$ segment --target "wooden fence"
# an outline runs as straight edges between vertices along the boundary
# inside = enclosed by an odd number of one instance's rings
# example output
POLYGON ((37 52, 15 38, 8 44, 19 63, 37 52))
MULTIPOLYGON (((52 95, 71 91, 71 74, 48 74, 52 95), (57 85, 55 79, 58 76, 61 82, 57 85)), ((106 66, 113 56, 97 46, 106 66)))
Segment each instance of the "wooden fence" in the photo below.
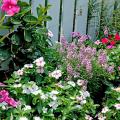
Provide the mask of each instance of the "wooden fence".
MULTIPOLYGON (((95 12, 95 9, 94 12, 91 14, 95 17, 93 17, 89 20, 88 21, 88 16, 90 11, 89 10, 89 0, 32 0, 32 11, 35 16, 36 16, 36 7, 40 4, 44 5, 51 4, 52 6, 50 10, 49 10, 47 14, 48 14, 52 17, 52 21, 48 22, 47 23, 47 27, 54 33, 54 37, 52 39, 55 41, 59 40, 61 34, 63 34, 69 39, 71 32, 74 31, 80 32, 82 34, 87 34, 91 35, 91 36, 94 40, 96 35, 96 31, 98 31, 100 26, 101 13, 102 13, 101 9, 103 2, 104 1, 104 5, 105 5, 109 8, 107 12, 108 12, 108 16, 112 14, 112 10, 114 9, 114 4, 115 0, 96 0, 92 0, 99 4, 95 6, 97 8, 95 12)), ((23 1, 29 2, 29 0, 25 0, 23 1)))

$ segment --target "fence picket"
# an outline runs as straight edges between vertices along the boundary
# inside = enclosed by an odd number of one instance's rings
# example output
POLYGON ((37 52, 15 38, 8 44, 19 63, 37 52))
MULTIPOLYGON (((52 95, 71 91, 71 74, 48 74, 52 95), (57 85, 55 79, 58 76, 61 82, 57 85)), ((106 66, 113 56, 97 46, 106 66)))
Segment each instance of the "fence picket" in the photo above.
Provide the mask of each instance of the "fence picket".
POLYGON ((63 0, 63 7, 62 22, 62 29, 61 27, 62 32, 61 30, 62 34, 64 34, 65 37, 69 39, 70 35, 73 30, 73 25, 74 11, 74 6, 75 0, 63 0))
POLYGON ((75 27, 75 31, 77 31, 81 33, 82 34, 86 34, 87 19, 87 17, 88 13, 87 15, 88 11, 88 0, 77 0, 76 13, 76 18, 75 27))
POLYGON ((54 42, 58 40, 59 28, 59 16, 60 4, 60 0, 56 1, 57 0, 48 0, 48 4, 52 5, 49 11, 48 12, 48 16, 49 14, 52 18, 52 21, 47 22, 47 26, 49 30, 50 28, 50 32, 51 30, 54 34, 53 38, 51 39, 55 41, 52 42, 54 42))

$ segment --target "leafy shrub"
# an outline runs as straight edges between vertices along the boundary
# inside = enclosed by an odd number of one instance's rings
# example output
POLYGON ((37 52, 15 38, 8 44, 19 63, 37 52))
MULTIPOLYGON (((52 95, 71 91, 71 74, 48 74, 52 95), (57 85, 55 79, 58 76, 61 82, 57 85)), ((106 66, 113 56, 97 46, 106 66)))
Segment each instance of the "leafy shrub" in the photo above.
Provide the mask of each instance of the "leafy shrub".
MULTIPOLYGON (((14 16, 8 17, 7 18, 3 23, 1 21, 1 24, 0 29, 5 27, 9 28, 10 33, 1 37, 0 42, 0 62, 1 66, 0 71, 0 75, 2 78, 2 80, 1 81, 8 78, 10 73, 11 73, 15 70, 17 70, 22 67, 25 63, 29 63, 33 61, 32 60, 37 58, 44 54, 46 48, 51 45, 49 33, 48 35, 48 31, 49 32, 45 26, 44 27, 44 22, 51 20, 51 17, 46 15, 47 10, 50 8, 50 5, 44 7, 40 5, 37 8, 37 17, 33 16, 31 13, 31 8, 30 4, 26 3, 27 2, 18 1, 18 6, 20 6, 20 10, 19 13, 15 14, 14 16)), ((4 17, 5 16, 1 17, 4 18, 4 17)))
POLYGON ((94 101, 90 98, 90 94, 87 90, 87 81, 81 80, 76 80, 75 82, 71 79, 67 80, 63 79, 68 76, 63 72, 66 72, 62 69, 62 65, 59 69, 52 67, 49 63, 45 63, 45 62, 42 56, 40 58, 34 61, 33 64, 27 64, 21 69, 20 69, 12 74, 12 78, 6 81, 6 85, 1 84, 1 87, 0 94, 4 92, 0 99, 0 118, 3 119, 12 119, 17 120, 17 119, 21 120, 23 118, 26 120, 34 119, 37 118, 45 120, 49 119, 50 120, 57 120, 55 119, 62 120, 68 120, 79 119, 84 120, 90 118, 95 115, 96 104, 95 106, 93 102, 94 101), (13 98, 9 98, 10 95, 13 98), (8 95, 8 90, 9 92, 9 96, 8 95))

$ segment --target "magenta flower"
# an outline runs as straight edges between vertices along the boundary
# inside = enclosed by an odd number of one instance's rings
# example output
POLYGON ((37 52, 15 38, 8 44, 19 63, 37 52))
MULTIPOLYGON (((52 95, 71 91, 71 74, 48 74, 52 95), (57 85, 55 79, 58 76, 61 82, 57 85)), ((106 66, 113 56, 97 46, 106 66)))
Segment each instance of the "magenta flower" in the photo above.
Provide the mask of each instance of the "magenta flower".
POLYGON ((14 14, 19 12, 20 11, 20 7, 17 5, 17 0, 3 0, 2 3, 3 3, 1 7, 1 9, 2 11, 7 13, 8 16, 13 16, 14 14))
POLYGON ((115 47, 113 45, 109 45, 108 44, 107 49, 111 49, 115 47))

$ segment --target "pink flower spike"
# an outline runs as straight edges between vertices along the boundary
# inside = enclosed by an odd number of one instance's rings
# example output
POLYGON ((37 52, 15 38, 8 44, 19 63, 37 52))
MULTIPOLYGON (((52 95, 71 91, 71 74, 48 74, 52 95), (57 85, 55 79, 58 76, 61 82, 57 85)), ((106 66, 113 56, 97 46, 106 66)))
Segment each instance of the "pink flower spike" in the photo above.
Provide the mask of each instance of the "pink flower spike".
POLYGON ((0 94, 2 97, 7 96, 9 95, 8 91, 4 90, 2 90, 1 89, 0 94))
POLYGON ((6 96, 5 102, 9 104, 9 105, 13 107, 17 107, 18 103, 19 102, 16 102, 13 98, 7 97, 6 96))
POLYGON ((8 16, 13 16, 14 14, 19 12, 20 10, 20 8, 17 4, 17 0, 3 0, 3 5, 2 3, 1 9, 2 11, 7 13, 8 16))

